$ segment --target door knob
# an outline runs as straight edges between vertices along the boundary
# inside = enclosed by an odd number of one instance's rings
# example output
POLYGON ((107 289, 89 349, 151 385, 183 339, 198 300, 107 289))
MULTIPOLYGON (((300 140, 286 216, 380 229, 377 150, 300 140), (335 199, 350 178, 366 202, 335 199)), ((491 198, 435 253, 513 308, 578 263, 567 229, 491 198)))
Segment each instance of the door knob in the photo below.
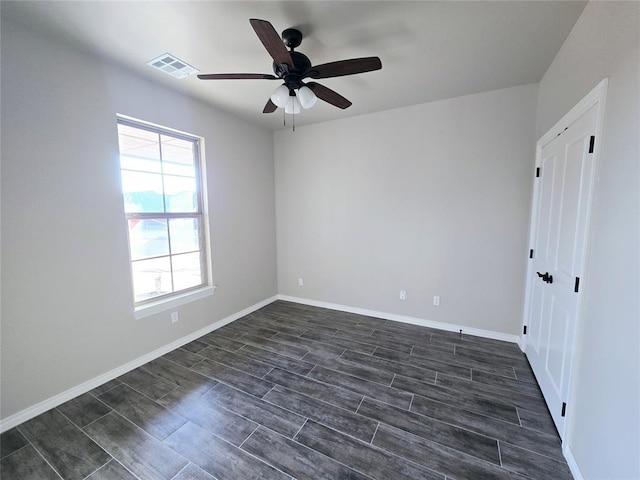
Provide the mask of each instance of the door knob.
POLYGON ((543 274, 539 272, 536 272, 539 277, 545 282, 550 284, 553 283, 553 276, 546 272, 543 274))

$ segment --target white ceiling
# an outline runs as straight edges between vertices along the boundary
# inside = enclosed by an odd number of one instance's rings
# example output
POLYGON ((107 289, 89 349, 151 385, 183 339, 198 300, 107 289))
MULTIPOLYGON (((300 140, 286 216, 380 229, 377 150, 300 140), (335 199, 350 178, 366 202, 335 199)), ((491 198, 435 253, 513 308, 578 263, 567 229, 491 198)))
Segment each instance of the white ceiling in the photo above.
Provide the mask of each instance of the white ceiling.
POLYGON ((351 108, 341 110, 323 102, 295 117, 297 125, 309 124, 539 81, 574 25, 587 2, 581 1, 235 1, 96 1, 66 2, 2 1, 1 12, 5 18, 113 60, 158 82, 189 94, 229 112, 273 130, 282 128, 282 109, 268 115, 261 113, 265 103, 279 82, 263 80, 233 80, 201 81, 194 76, 178 80, 147 66, 146 62, 168 51, 206 73, 272 73, 271 60, 249 24, 249 17, 269 20, 279 32, 288 27, 299 28, 305 37, 298 50, 308 56, 314 64, 365 56, 380 56, 383 67, 381 71, 318 81, 353 101, 351 108))

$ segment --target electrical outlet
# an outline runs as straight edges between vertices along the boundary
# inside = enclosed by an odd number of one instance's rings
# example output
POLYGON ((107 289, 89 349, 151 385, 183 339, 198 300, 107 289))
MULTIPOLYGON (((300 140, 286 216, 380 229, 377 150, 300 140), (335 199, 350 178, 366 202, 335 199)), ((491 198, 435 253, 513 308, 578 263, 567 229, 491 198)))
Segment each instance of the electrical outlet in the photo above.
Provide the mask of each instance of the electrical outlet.
POLYGON ((439 306, 440 304, 440 296, 434 296, 433 299, 433 305, 435 306, 439 306))
POLYGON ((179 315, 177 311, 171 313, 171 322, 174 323, 178 322, 179 320, 179 315))
POLYGON ((299 278, 298 281, 298 286, 302 287, 303 285, 304 287, 304 283, 302 278, 299 278))
POLYGON ((405 300, 406 298, 406 291, 402 290, 400 292, 400 297, 398 297, 402 300, 405 300))

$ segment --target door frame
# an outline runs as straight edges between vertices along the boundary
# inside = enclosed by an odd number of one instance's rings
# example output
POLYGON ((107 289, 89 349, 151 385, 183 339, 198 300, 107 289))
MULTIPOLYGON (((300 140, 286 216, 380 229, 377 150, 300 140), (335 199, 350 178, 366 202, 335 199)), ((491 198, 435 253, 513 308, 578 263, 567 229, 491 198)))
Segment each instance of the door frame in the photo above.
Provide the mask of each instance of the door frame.
MULTIPOLYGON (((572 424, 575 388, 575 360, 578 344, 578 340, 581 336, 581 327, 583 311, 588 285, 589 256, 591 247, 593 211, 595 192, 599 170, 599 160, 603 136, 604 113, 608 81, 606 77, 536 142, 536 156, 533 179, 533 192, 530 213, 528 243, 529 249, 535 249, 534 245, 538 210, 540 184, 537 180, 535 174, 536 169, 541 167, 541 156, 543 148, 566 130, 568 126, 572 124, 593 106, 597 105, 594 152, 592 174, 589 180, 587 204, 587 216, 585 230, 585 247, 582 263, 580 282, 581 287, 579 294, 574 335, 570 342, 573 354, 570 360, 567 373, 569 377, 568 405, 567 416, 562 433, 558 431, 563 445, 563 450, 566 456, 567 434, 572 424)), ((528 261, 526 270, 524 300, 521 327, 523 333, 520 337, 519 346, 526 355, 526 346, 527 342, 524 333, 524 329, 528 324, 528 317, 531 297, 534 268, 533 263, 528 261)))

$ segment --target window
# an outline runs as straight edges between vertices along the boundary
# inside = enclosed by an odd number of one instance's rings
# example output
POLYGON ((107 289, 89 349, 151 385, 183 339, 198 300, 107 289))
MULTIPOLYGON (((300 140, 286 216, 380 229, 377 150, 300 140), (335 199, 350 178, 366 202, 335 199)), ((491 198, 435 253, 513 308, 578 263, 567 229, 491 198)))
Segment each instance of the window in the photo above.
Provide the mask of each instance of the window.
POLYGON ((207 253, 204 229, 202 174, 199 152, 200 142, 198 138, 118 117, 118 131, 121 173, 125 213, 128 225, 129 246, 135 303, 135 307, 142 307, 208 286, 207 253))

